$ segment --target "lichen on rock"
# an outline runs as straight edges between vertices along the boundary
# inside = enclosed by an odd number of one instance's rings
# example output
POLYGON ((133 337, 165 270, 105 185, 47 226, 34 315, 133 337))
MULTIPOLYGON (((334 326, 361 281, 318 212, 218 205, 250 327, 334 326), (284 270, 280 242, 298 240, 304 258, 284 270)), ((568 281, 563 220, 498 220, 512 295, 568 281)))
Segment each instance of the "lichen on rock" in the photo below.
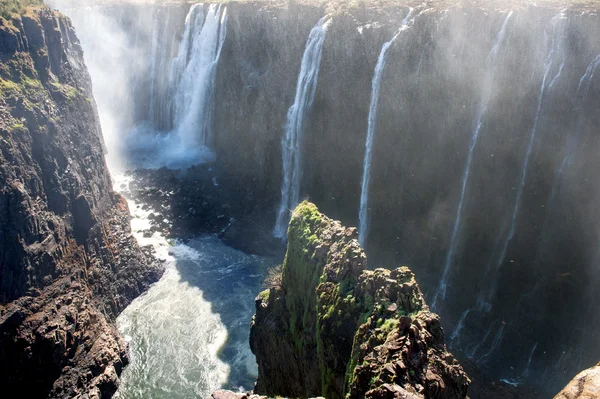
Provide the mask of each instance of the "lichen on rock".
POLYGON ((294 211, 289 225, 287 251, 282 270, 282 285, 260 294, 256 300, 256 314, 253 320, 250 341, 259 366, 259 375, 255 390, 260 395, 293 397, 360 398, 399 397, 458 398, 466 397, 469 379, 453 356, 446 349, 438 315, 430 312, 412 272, 408 268, 367 270, 367 259, 358 242, 356 228, 347 228, 321 214, 313 203, 303 202, 294 211))

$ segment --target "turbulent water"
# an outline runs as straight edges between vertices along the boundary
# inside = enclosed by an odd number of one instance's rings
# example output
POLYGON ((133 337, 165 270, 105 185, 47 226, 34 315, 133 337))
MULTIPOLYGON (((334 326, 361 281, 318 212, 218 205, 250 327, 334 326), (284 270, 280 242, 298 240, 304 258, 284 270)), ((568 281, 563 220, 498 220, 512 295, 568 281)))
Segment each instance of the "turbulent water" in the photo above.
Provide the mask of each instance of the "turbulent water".
MULTIPOLYGON (((133 214, 132 229, 141 245, 152 245, 166 264, 166 273, 149 291, 134 301, 117 319, 118 329, 131 346, 131 364, 124 370, 118 398, 177 398, 206 397, 220 387, 251 390, 257 375, 257 365, 249 347, 249 326, 254 310, 254 298, 261 289, 264 273, 270 264, 266 259, 248 255, 226 246, 213 236, 198 237, 185 243, 169 242, 156 232, 152 237, 143 237, 149 227, 148 212, 139 204, 129 202, 133 214)), ((117 177, 117 190, 127 190, 128 179, 117 177)))
POLYGON ((289 108, 284 136, 282 140, 283 176, 281 191, 282 198, 278 211, 274 232, 274 236, 280 238, 285 237, 289 217, 290 209, 294 209, 299 202, 300 196, 300 186, 302 173, 301 166, 301 151, 302 135, 307 117, 314 100, 317 84, 324 40, 329 22, 324 16, 311 31, 306 45, 298 78, 294 104, 289 108))

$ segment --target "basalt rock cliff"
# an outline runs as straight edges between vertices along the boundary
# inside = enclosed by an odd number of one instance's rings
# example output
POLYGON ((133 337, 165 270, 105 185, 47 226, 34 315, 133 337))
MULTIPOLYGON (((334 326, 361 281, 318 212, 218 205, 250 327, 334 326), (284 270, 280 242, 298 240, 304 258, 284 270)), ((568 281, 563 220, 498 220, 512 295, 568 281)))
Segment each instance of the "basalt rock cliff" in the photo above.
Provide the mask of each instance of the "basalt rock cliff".
POLYGON ((313 204, 304 202, 295 209, 289 227, 287 253, 282 268, 281 280, 274 279, 274 285, 256 298, 256 314, 253 320, 250 339, 251 347, 257 358, 260 373, 254 390, 258 394, 292 397, 361 398, 423 397, 434 398, 465 398, 470 380, 453 356, 447 351, 439 317, 430 311, 411 271, 407 268, 366 270, 367 259, 357 240, 356 229, 345 227, 321 214, 313 204))
MULTIPOLYGON (((344 2, 347 7, 337 9, 326 1, 227 1, 226 35, 215 72, 212 150, 217 160, 208 167, 231 207, 226 214, 235 220, 225 235, 246 236, 244 224, 272 230, 281 200, 282 145, 288 110, 293 103, 304 51, 311 30, 323 16, 332 17, 324 41, 314 104, 306 117, 300 148, 300 197, 309 197, 325 213, 349 226, 358 224, 373 77, 383 45, 394 38, 413 7, 408 24, 389 48, 387 63, 382 73, 368 200, 370 228, 365 245, 371 265, 410 264, 429 302, 444 288, 435 305, 447 333, 447 343, 463 361, 470 358, 495 379, 536 386, 551 396, 557 393, 571 378, 600 359, 597 335, 600 295, 597 265, 599 173, 598 150, 600 57, 598 2, 520 1, 439 1, 426 3, 411 1, 344 2)), ((117 126, 117 143, 133 142, 127 157, 139 150, 139 142, 152 143, 172 131, 176 118, 171 106, 178 92, 172 82, 190 3, 104 2, 91 10, 71 1, 69 11, 87 48, 88 64, 104 71, 106 65, 124 66, 113 70, 120 85, 107 85, 96 101, 106 104, 117 126), (121 45, 116 47, 103 32, 113 32, 121 45)), ((205 212, 189 205, 181 216, 193 227, 205 212)))
POLYGON ((31 9, 8 20, 0 18, 0 382, 5 392, 18 392, 20 397, 89 398, 109 397, 116 391, 119 373, 128 361, 127 347, 114 327, 114 319, 129 303, 160 276, 159 268, 138 246, 130 231, 127 202, 114 192, 105 162, 100 125, 80 44, 68 19, 47 9, 31 9))

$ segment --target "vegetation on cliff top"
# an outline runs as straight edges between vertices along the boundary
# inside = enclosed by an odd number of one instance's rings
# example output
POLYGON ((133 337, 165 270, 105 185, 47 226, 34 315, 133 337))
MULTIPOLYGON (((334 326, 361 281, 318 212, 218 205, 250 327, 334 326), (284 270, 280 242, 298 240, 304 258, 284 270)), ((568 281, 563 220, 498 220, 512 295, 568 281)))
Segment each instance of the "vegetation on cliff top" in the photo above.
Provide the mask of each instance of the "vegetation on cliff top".
POLYGON ((27 7, 32 6, 43 6, 43 0, 2 0, 0 3, 0 17, 8 19, 14 14, 20 14, 24 12, 27 7))
MULTIPOLYGON (((578 10, 596 10, 600 8, 600 0, 440 0, 432 1, 412 0, 216 0, 212 3, 266 3, 271 7, 285 7, 296 4, 321 7, 326 8, 328 13, 336 13, 341 11, 362 8, 379 10, 391 7, 418 7, 422 6, 440 9, 456 7, 471 7, 489 9, 500 9, 500 10, 525 8, 530 6, 560 9, 564 8, 578 10)), ((146 3, 176 4, 181 3, 197 3, 202 1, 196 0, 61 0, 61 3, 70 6, 88 6, 92 4, 146 3)), ((17 3, 40 0, 7 0, 17 3)))

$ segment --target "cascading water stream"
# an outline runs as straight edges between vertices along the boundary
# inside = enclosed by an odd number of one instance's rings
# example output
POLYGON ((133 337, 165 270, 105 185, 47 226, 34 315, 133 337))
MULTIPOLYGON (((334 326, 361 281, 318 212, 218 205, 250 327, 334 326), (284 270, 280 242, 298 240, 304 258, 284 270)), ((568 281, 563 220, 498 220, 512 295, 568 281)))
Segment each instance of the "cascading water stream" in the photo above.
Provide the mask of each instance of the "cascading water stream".
POLYGON ((166 52, 167 48, 167 34, 169 26, 170 13, 171 9, 169 6, 166 10, 166 16, 162 16, 162 9, 157 9, 154 16, 152 43, 150 61, 150 91, 148 109, 148 119, 160 127, 161 122, 162 104, 162 93, 160 89, 167 56, 166 52))
POLYGON ((301 178, 302 174, 301 166, 301 146, 305 123, 314 100, 318 81, 323 45, 327 29, 331 20, 324 16, 311 31, 305 49, 298 78, 294 104, 288 110, 285 132, 282 142, 283 179, 281 189, 281 202, 277 213, 277 217, 273 235, 278 238, 285 238, 289 219, 289 210, 294 208, 299 203, 301 178))
POLYGON ((375 135, 381 84, 384 69, 388 59, 389 50, 394 42, 408 27, 409 20, 413 12, 412 7, 404 19, 401 27, 391 40, 385 43, 382 47, 375 69, 372 82, 371 99, 368 120, 368 126, 365 155, 363 166, 363 175, 361 187, 361 193, 359 215, 359 242, 363 247, 366 242, 368 231, 368 205, 369 187, 370 183, 373 141, 375 135))
MULTIPOLYGON (((538 99, 533 125, 530 133, 528 145, 521 171, 521 176, 510 221, 510 228, 508 233, 502 242, 500 253, 494 270, 490 270, 492 262, 488 263, 486 274, 492 272, 496 273, 501 266, 505 258, 508 246, 515 233, 517 216, 518 217, 521 199, 525 183, 529 161, 532 151, 539 120, 543 109, 544 98, 548 90, 555 86, 561 76, 565 63, 565 59, 563 53, 559 50, 561 30, 557 28, 557 21, 561 21, 565 16, 561 13, 552 19, 553 27, 552 37, 549 51, 544 60, 544 73, 538 99), (555 58, 557 54, 561 57, 555 75, 550 79, 551 74, 553 67, 557 65, 555 58)), ((488 290, 482 290, 479 294, 475 308, 464 311, 458 324, 451 338, 451 343, 460 338, 465 319, 472 310, 483 311, 489 311, 491 307, 490 299, 494 296, 497 285, 497 277, 491 276, 488 290)), ((499 331, 499 335, 495 338, 487 352, 478 358, 478 361, 484 361, 498 346, 502 336, 504 329, 503 326, 499 331)), ((473 348, 470 356, 474 357, 481 347, 486 342, 488 335, 473 348)), ((492 328, 495 322, 490 323, 490 329, 492 328)), ((504 231, 504 226, 500 231, 504 231)))
POLYGON ((447 255, 441 280, 437 291, 432 302, 432 309, 435 310, 438 304, 438 300, 444 300, 446 295, 447 286, 457 242, 458 233, 460 229, 463 209, 463 202, 465 197, 466 189, 468 184, 474 149, 477 143, 489 102, 491 98, 493 85, 496 72, 496 62, 505 37, 507 25, 513 13, 512 10, 506 17, 495 39, 494 45, 489 56, 487 58, 487 73, 484 83, 481 102, 469 147, 466 166, 463 176, 460 199, 458 205, 457 214, 451 236, 450 241, 450 246, 447 255))
POLYGON ((177 83, 174 101, 175 132, 181 141, 182 146, 208 147, 212 138, 212 128, 214 105, 214 92, 216 69, 226 35, 227 13, 227 7, 220 5, 210 5, 202 25, 203 9, 203 4, 196 4, 190 10, 186 23, 186 33, 175 62, 175 68, 181 77, 177 83))
MULTIPOLYGON (((151 77, 152 81, 160 82, 162 96, 159 100, 159 115, 149 112, 147 120, 141 122, 131 130, 126 139, 126 149, 133 154, 140 154, 141 159, 131 156, 133 165, 153 168, 165 166, 179 168, 214 160, 214 154, 210 148, 213 137, 215 84, 217 67, 226 36, 228 15, 226 6, 213 4, 207 7, 202 3, 192 5, 186 17, 183 36, 179 44, 177 55, 167 63, 165 59, 153 60, 158 66, 150 68, 150 74, 154 69, 159 76, 151 77), (162 129, 166 126, 173 127, 168 133, 162 129)), ((149 94, 152 98, 154 89, 150 87, 149 94)), ((155 55, 161 58, 168 58, 164 55, 155 55)))
MULTIPOLYGON (((556 26, 565 18, 562 13, 552 19, 553 29, 550 48, 544 60, 544 73, 541 85, 532 128, 529 137, 528 145, 524 159, 512 214, 510 221, 510 228, 502 243, 500 254, 494 270, 490 270, 491 261, 485 273, 494 273, 490 279, 489 289, 481 291, 474 309, 469 309, 464 312, 452 337, 452 341, 459 338, 466 317, 472 310, 487 311, 491 309, 491 300, 495 294, 497 286, 497 273, 503 262, 510 242, 514 236, 516 228, 516 223, 519 213, 521 199, 526 179, 529 162, 535 140, 539 120, 543 110, 544 98, 548 91, 556 85, 562 73, 565 63, 565 58, 559 47, 561 43, 560 39, 563 26, 556 26), (554 76, 550 79, 553 68, 559 65, 554 76), (558 64, 555 59, 556 55, 561 56, 558 64)), ((485 361, 500 344, 504 331, 504 323, 498 331, 488 350, 482 355, 476 358, 479 362, 485 361)), ((475 357, 480 348, 484 345, 495 322, 491 322, 487 335, 472 350, 470 356, 475 357)))
MULTIPOLYGON (((561 21, 566 20, 565 14, 561 13, 552 19, 553 29, 551 43, 549 51, 544 60, 544 74, 541 85, 534 119, 532 128, 530 133, 528 145, 524 159, 519 183, 515 199, 511 220, 510 229, 503 242, 502 248, 496 265, 496 271, 501 267, 505 259, 509 244, 514 237, 517 221, 519 215, 522 196, 526 181, 530 159, 536 136, 539 121, 543 110, 544 100, 548 91, 554 87, 560 78, 565 64, 565 59, 564 54, 559 47, 562 43, 561 39, 564 25, 559 26, 561 21), (558 55, 560 59, 556 73, 552 79, 550 78, 553 66, 556 66, 555 57, 558 55)), ((494 277, 492 284, 492 288, 487 291, 485 300, 479 300, 480 306, 489 307, 489 302, 495 293, 497 283, 494 277)))

